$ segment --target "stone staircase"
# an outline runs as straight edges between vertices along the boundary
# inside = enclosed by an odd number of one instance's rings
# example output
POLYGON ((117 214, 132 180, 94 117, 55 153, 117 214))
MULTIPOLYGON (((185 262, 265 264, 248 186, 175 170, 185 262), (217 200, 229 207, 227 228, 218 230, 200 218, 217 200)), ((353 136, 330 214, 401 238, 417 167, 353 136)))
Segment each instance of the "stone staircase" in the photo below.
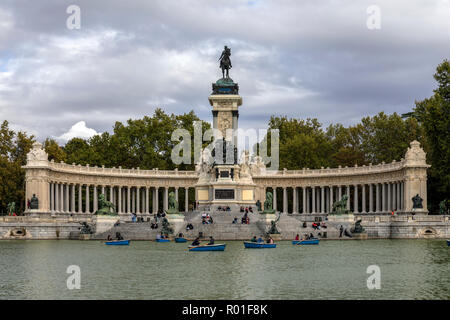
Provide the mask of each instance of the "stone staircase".
MULTIPOLYGON (((185 222, 177 226, 173 225, 174 229, 174 236, 178 235, 181 231, 188 240, 196 238, 201 231, 203 238, 207 239, 211 236, 218 240, 247 240, 255 236, 263 235, 270 229, 270 222, 262 221, 260 213, 248 213, 250 224, 241 224, 241 219, 244 214, 238 210, 234 210, 229 212, 217 211, 205 211, 213 217, 214 224, 202 224, 202 211, 193 211, 185 214, 185 222), (189 223, 192 224, 195 229, 187 231, 185 226, 189 223), (238 220, 237 224, 232 223, 235 216, 238 220)), ((311 233, 320 238, 339 238, 339 231, 340 223, 335 223, 330 221, 326 221, 327 227, 319 230, 314 230, 311 226, 312 222, 301 215, 294 215, 282 214, 277 226, 281 234, 283 240, 290 240, 295 238, 296 234, 302 235, 311 233), (307 228, 302 225, 306 219, 307 228)), ((161 221, 159 221, 159 228, 154 230, 150 228, 151 222, 122 222, 117 226, 105 232, 93 236, 94 239, 106 239, 108 235, 115 236, 116 232, 120 232, 124 238, 136 240, 155 240, 157 235, 161 232, 161 221)), ((344 228, 350 228, 350 225, 344 225, 344 228)))

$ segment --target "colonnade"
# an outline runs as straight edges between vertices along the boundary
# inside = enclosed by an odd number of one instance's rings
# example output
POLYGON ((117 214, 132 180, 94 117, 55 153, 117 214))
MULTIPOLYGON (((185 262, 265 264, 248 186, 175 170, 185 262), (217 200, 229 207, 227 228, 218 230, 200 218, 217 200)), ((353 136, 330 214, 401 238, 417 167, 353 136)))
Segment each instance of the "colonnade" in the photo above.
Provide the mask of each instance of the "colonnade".
POLYGON ((114 204, 117 213, 122 214, 129 214, 134 213, 138 215, 142 215, 164 211, 168 209, 168 195, 170 191, 174 191, 176 199, 179 201, 179 189, 184 189, 184 211, 187 212, 189 208, 189 187, 158 187, 122 186, 109 186, 82 184, 75 184, 55 182, 49 182, 50 207, 50 211, 56 213, 95 213, 98 209, 98 203, 99 195, 103 194, 106 200, 114 204), (159 200, 161 195, 162 201, 159 200))
POLYGON ((272 187, 270 191, 277 190, 279 192, 273 192, 273 205, 275 210, 287 213, 306 213, 310 214, 319 213, 331 213, 333 205, 336 201, 341 200, 344 194, 348 195, 348 200, 346 205, 346 209, 355 213, 378 213, 405 210, 405 202, 404 181, 395 181, 393 182, 366 184, 338 185, 295 187, 272 187), (277 193, 280 194, 281 191, 282 200, 277 201, 277 193), (289 193, 291 196, 291 202, 288 198, 289 193), (281 204, 280 209, 277 204, 281 204), (293 204, 289 206, 289 202, 293 204))

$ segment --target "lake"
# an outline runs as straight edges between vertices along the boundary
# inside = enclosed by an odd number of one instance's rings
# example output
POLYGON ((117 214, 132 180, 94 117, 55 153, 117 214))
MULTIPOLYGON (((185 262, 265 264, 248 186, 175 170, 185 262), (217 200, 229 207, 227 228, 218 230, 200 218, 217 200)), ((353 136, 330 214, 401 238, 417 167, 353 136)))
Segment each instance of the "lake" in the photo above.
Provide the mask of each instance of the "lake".
POLYGON ((276 249, 245 249, 240 241, 228 242, 225 252, 188 252, 185 244, 132 241, 130 246, 107 246, 99 241, 56 241, 34 240, 16 241, 0 241, 0 299, 7 299, 450 299, 450 249, 443 240, 370 240, 366 241, 336 240, 321 241, 319 246, 293 246, 290 242, 281 241, 276 249), (66 282, 71 274, 65 273, 70 265, 80 266, 81 289, 68 290, 66 282), (371 264, 380 267, 381 289, 367 289, 367 278, 372 275, 365 272, 371 264))

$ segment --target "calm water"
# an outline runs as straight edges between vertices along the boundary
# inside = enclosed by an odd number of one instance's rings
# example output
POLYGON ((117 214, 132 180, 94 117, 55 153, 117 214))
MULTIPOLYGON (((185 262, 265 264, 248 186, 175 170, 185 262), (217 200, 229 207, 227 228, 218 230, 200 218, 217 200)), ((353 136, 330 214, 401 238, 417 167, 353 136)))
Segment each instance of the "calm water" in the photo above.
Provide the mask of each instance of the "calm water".
POLYGON ((450 299, 450 249, 443 240, 373 240, 369 241, 322 241, 319 246, 294 246, 287 242, 281 242, 276 249, 256 250, 244 249, 242 242, 227 242, 226 252, 188 252, 185 244, 145 242, 133 241, 129 247, 110 246, 94 241, 0 241, 0 298, 7 299, 315 299, 450 299), (68 290, 66 284, 67 275, 66 270, 69 265, 78 265, 81 269, 81 290, 68 290), (381 269, 381 290, 369 290, 366 285, 367 277, 366 270, 369 265, 378 265, 381 269))

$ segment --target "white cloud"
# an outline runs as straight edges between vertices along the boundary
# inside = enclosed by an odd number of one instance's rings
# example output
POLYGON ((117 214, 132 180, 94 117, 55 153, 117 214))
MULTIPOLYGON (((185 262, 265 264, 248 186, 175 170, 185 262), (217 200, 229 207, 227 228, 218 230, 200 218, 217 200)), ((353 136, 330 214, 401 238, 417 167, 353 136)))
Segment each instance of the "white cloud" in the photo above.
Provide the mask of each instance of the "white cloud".
POLYGON ((86 139, 98 134, 96 130, 87 127, 85 121, 79 121, 72 126, 69 131, 58 137, 56 138, 59 140, 65 142, 69 141, 71 139, 76 137, 86 139))

